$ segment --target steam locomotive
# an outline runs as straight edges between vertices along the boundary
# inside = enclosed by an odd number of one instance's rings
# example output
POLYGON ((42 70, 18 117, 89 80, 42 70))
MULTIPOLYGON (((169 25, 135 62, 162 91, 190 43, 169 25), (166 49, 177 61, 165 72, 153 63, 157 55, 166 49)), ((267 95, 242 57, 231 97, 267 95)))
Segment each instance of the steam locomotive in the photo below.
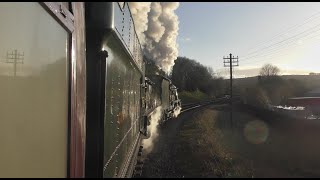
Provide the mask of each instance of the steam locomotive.
POLYGON ((2 2, 0 6, 0 20, 2 24, 0 34, 0 53, 6 54, 5 61, 0 61, 0 145, 0 177, 132 177, 142 139, 148 137, 148 126, 150 122, 150 115, 157 107, 162 106, 162 113, 161 124, 174 116, 174 111, 181 106, 176 88, 168 77, 157 75, 146 76, 142 50, 135 29, 130 10, 127 3, 108 2, 15 2, 2 2))

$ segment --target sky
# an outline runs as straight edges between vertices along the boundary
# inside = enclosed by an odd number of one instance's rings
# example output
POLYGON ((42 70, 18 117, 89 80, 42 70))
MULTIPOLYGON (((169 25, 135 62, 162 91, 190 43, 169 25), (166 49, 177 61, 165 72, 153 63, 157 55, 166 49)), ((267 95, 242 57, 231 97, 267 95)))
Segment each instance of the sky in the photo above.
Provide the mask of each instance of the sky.
POLYGON ((227 57, 231 52, 234 57, 239 56, 239 67, 235 67, 235 77, 245 77, 254 76, 258 74, 260 68, 266 63, 270 63, 279 67, 282 75, 289 74, 308 74, 311 72, 320 72, 320 2, 216 2, 181 2, 179 7, 176 11, 179 18, 179 33, 177 41, 179 46, 179 56, 184 56, 195 60, 204 65, 212 67, 219 75, 227 77, 229 75, 228 68, 223 67, 223 56, 227 57))

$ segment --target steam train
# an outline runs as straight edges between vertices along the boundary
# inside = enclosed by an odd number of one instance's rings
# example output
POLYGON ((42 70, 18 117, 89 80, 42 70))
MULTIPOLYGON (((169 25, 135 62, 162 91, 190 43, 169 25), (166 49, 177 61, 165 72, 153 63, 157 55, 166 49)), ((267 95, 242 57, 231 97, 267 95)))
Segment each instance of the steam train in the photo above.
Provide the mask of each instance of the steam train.
POLYGON ((146 76, 142 50, 135 29, 130 10, 127 3, 108 2, 14 2, 1 2, 0 7, 0 20, 2 24, 0 34, 0 51, 1 55, 0 70, 0 177, 132 177, 142 139, 148 137, 148 127, 150 115, 157 107, 162 106, 162 113, 161 124, 174 116, 174 111, 181 106, 176 89, 169 78, 159 75, 146 76))

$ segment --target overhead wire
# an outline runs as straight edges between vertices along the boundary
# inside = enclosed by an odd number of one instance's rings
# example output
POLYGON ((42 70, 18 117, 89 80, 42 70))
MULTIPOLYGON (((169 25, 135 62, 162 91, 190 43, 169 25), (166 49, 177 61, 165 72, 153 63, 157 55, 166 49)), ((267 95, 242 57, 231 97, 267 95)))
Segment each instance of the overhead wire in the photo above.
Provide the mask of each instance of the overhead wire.
MULTIPOLYGON (((281 51, 284 49, 287 49, 292 45, 296 44, 297 41, 304 41, 310 39, 310 37, 309 38, 305 38, 307 37, 313 34, 314 34, 314 32, 316 32, 320 31, 320 27, 318 30, 311 33, 306 34, 308 35, 302 36, 302 37, 298 39, 294 39, 290 41, 289 41, 281 46, 277 48, 269 49, 269 50, 262 53, 251 56, 246 58, 242 58, 242 61, 246 61, 253 58, 258 57, 262 57, 267 56, 271 54, 275 54, 273 53, 281 51), (282 47, 284 48, 281 48, 282 47)), ((317 37, 320 34, 316 34, 317 37)), ((314 37, 316 36, 312 36, 311 38, 314 37)))
MULTIPOLYGON (((260 43, 253 48, 246 50, 250 52, 250 50, 255 49, 260 46, 267 43, 271 42, 278 37, 284 35, 293 30, 303 26, 304 25, 311 21, 314 21, 316 19, 320 17, 320 16, 318 17, 316 16, 319 15, 320 15, 320 12, 320 11, 316 13, 304 20, 305 21, 307 21, 303 23, 299 23, 291 27, 286 30, 281 32, 282 33, 279 33, 269 40, 265 41, 264 41, 261 43, 260 43), (313 19, 311 18, 316 17, 313 19)), ((246 55, 241 55, 241 57, 244 57, 250 54, 252 53, 250 53, 246 55)))
MULTIPOLYGON (((301 45, 297 44, 296 45, 292 47, 290 46, 284 49, 280 49, 280 50, 273 52, 275 53, 271 53, 261 56, 260 55, 260 59, 262 57, 265 57, 270 56, 272 57, 268 58, 267 59, 268 59, 272 58, 276 55, 282 52, 283 50, 299 46, 301 45), (272 55, 274 56, 272 56, 271 55, 272 55)), ((265 61, 266 59, 266 58, 263 59, 261 61, 261 59, 257 61, 247 61, 243 62, 242 60, 243 63, 242 64, 254 63, 255 62, 265 61)), ((320 37, 320 34, 317 34, 308 38, 304 39, 304 41, 315 38, 316 37, 320 37)), ((289 54, 291 53, 286 53, 286 55, 289 54)))
MULTIPOLYGON (((308 34, 305 35, 301 37, 305 37, 311 34, 320 30, 320 24, 317 24, 317 25, 304 31, 299 33, 295 35, 282 40, 274 44, 272 44, 260 50, 259 51, 265 50, 266 49, 270 48, 272 49, 269 49, 269 51, 273 49, 280 48, 275 45, 279 45, 280 45, 280 47, 282 46, 279 44, 281 44, 291 39, 292 40, 288 42, 292 42, 296 40, 297 39, 293 39, 305 33, 306 33, 308 34), (276 48, 272 48, 270 47, 273 47, 276 46, 276 48), (310 31, 312 32, 307 33, 309 31, 310 31), (313 31, 311 31, 312 29, 313 31)), ((258 56, 256 55, 252 55, 248 57, 243 57, 243 59, 247 59, 258 56)), ((258 51, 255 52, 256 54, 258 51)), ((284 45, 286 45, 285 43, 284 45)), ((251 54, 253 54, 252 52, 251 54)))

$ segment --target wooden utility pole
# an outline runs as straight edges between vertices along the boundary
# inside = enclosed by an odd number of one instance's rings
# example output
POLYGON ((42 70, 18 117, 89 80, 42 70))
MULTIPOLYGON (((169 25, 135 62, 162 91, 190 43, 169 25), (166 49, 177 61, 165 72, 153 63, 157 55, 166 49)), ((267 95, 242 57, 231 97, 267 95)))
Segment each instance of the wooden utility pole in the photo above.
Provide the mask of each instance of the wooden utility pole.
POLYGON ((23 64, 24 56, 24 52, 21 54, 17 52, 19 51, 15 50, 13 52, 9 53, 7 51, 7 58, 6 63, 13 63, 14 65, 14 77, 16 77, 17 65, 18 64, 23 64))
POLYGON ((223 57, 224 61, 224 67, 230 67, 230 120, 231 126, 233 126, 232 113, 232 105, 233 95, 232 88, 233 90, 232 85, 232 67, 237 66, 239 66, 238 57, 237 55, 236 59, 230 52, 229 57, 226 57, 228 58, 223 57))

